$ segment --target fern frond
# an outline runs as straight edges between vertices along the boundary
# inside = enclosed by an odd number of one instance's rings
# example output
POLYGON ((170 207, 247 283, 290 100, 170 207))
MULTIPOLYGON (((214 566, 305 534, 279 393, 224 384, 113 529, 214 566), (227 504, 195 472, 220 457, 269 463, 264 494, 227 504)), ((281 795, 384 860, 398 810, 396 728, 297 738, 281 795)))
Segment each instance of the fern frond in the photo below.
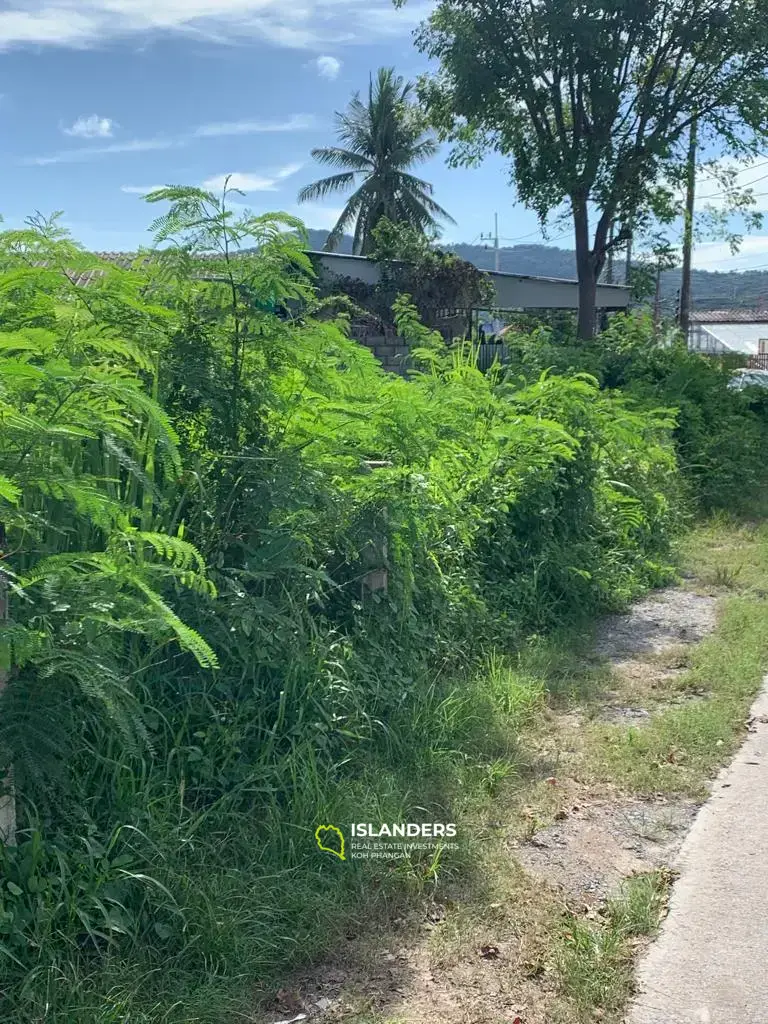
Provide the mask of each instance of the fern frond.
POLYGON ((206 641, 193 629, 185 624, 162 599, 159 595, 136 575, 131 580, 132 585, 145 596, 148 602, 160 615, 163 622, 174 635, 182 648, 193 655, 202 668, 215 669, 219 667, 217 655, 206 641))

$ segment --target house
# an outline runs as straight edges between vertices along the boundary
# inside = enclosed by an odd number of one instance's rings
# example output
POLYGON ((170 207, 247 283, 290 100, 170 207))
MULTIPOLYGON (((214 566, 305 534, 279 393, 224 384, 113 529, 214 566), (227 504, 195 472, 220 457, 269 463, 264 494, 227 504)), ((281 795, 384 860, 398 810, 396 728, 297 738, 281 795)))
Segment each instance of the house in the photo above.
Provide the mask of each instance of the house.
MULTIPOLYGON (((492 283, 495 295, 494 308, 505 311, 519 311, 529 309, 578 310, 578 283, 574 280, 514 274, 506 272, 483 271, 492 283)), ((379 266, 367 257, 325 252, 311 252, 325 271, 338 277, 350 277, 374 285, 379 279, 379 266)), ((601 283, 597 287, 597 308, 608 312, 626 310, 630 300, 630 290, 627 286, 601 283)))
MULTIPOLYGON (((502 272, 482 271, 493 287, 492 310, 452 308, 440 310, 435 325, 446 338, 464 337, 471 324, 477 325, 488 315, 506 312, 535 311, 577 311, 579 306, 578 281, 502 272)), ((324 252, 309 253, 327 281, 352 279, 371 287, 380 281, 380 266, 368 257, 324 252)), ((371 349, 385 368, 394 372, 404 372, 409 349, 404 340, 387 331, 354 323, 351 336, 371 349)), ((596 296, 598 311, 607 313, 625 311, 630 305, 630 290, 627 286, 599 283, 596 296)), ((506 345, 479 344, 477 348, 478 368, 485 370, 498 358, 502 361, 506 358, 506 345)))
POLYGON ((695 311, 690 314, 690 325, 688 337, 688 346, 690 350, 711 354, 740 354, 755 358, 764 357, 768 362, 768 310, 725 309, 720 310, 695 311))

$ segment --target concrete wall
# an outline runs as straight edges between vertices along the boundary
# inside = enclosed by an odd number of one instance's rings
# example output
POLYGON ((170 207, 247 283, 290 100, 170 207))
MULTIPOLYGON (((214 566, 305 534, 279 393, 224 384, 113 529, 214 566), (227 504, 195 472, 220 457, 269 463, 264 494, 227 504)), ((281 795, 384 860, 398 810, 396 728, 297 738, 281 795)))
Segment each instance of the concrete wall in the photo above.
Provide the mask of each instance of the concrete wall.
MULTIPOLYGON (((502 310, 525 309, 578 309, 578 286, 576 281, 553 279, 503 273, 487 272, 493 284, 496 297, 496 307, 502 310)), ((597 305, 599 309, 618 310, 627 308, 629 303, 629 290, 622 285, 602 285, 597 286, 597 305)))
POLYGON ((350 333, 352 338, 370 349, 385 369, 392 372, 404 375, 408 360, 409 348, 405 340, 392 333, 382 333, 360 325, 353 324, 350 333))

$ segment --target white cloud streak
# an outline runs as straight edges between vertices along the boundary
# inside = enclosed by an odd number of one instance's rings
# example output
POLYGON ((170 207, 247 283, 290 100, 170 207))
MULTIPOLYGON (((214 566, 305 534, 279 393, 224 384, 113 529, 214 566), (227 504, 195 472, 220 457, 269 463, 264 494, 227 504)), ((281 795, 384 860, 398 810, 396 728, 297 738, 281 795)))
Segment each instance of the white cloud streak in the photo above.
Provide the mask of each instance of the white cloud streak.
POLYGON ((300 0, 293 4, 280 0, 8 0, 0 14, 0 49, 38 45, 77 48, 86 48, 119 38, 157 33, 188 33, 219 43, 236 43, 259 37, 277 46, 304 49, 323 49, 329 44, 369 42, 373 39, 407 34, 430 9, 429 0, 414 0, 401 11, 395 9, 390 0, 300 0))
POLYGON ((195 141, 203 138, 275 132, 295 132, 309 129, 317 123, 312 116, 301 114, 280 122, 250 121, 204 124, 183 135, 150 139, 136 139, 104 145, 79 147, 75 149, 63 150, 49 155, 25 158, 20 162, 24 165, 43 166, 65 163, 85 162, 95 158, 110 155, 165 150, 184 147, 195 141))
POLYGON ((318 57, 314 63, 320 76, 332 80, 337 79, 342 66, 342 62, 333 56, 323 55, 318 57))
POLYGON ((302 165, 294 163, 281 168, 269 175, 255 173, 233 172, 229 174, 221 174, 207 179, 203 184, 204 188, 215 192, 222 191, 229 177, 228 188, 238 189, 243 192, 276 191, 281 181, 291 176, 301 169, 302 165))
POLYGON ((316 124, 316 120, 312 115, 300 114, 291 117, 284 121, 273 122, 256 120, 255 121, 216 122, 203 125, 196 128, 192 134, 196 138, 207 137, 230 136, 265 133, 277 133, 307 130, 316 124))
POLYGON ((123 185, 120 190, 125 193, 139 195, 146 195, 166 186, 161 185, 139 186, 123 185))
POLYGON ((95 115, 81 116, 71 126, 61 129, 65 134, 76 137, 85 138, 106 138, 112 136, 115 125, 112 119, 95 115))
POLYGON ((43 166, 64 163, 83 162, 99 156, 118 154, 165 150, 184 144, 181 140, 169 138, 159 138, 155 139, 137 139, 101 146, 91 146, 57 152, 48 156, 31 157, 20 161, 25 165, 43 166))

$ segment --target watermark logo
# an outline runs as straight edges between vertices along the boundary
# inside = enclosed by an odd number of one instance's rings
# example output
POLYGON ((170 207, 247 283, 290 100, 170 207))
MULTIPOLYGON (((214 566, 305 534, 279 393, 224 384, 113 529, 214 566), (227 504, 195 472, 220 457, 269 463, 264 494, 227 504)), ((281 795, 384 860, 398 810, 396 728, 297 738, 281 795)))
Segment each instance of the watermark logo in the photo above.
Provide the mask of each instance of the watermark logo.
POLYGON ((344 827, 351 838, 348 847, 341 829, 333 825, 319 825, 315 831, 315 839, 319 849, 343 860, 397 860, 406 859, 420 852, 440 856, 446 851, 458 850, 456 823, 425 822, 419 823, 408 822, 390 823, 356 822, 344 827))
POLYGON ((345 840, 342 831, 337 827, 333 825, 319 825, 315 831, 315 839, 320 850, 329 853, 343 861, 346 860, 345 851, 345 840))

